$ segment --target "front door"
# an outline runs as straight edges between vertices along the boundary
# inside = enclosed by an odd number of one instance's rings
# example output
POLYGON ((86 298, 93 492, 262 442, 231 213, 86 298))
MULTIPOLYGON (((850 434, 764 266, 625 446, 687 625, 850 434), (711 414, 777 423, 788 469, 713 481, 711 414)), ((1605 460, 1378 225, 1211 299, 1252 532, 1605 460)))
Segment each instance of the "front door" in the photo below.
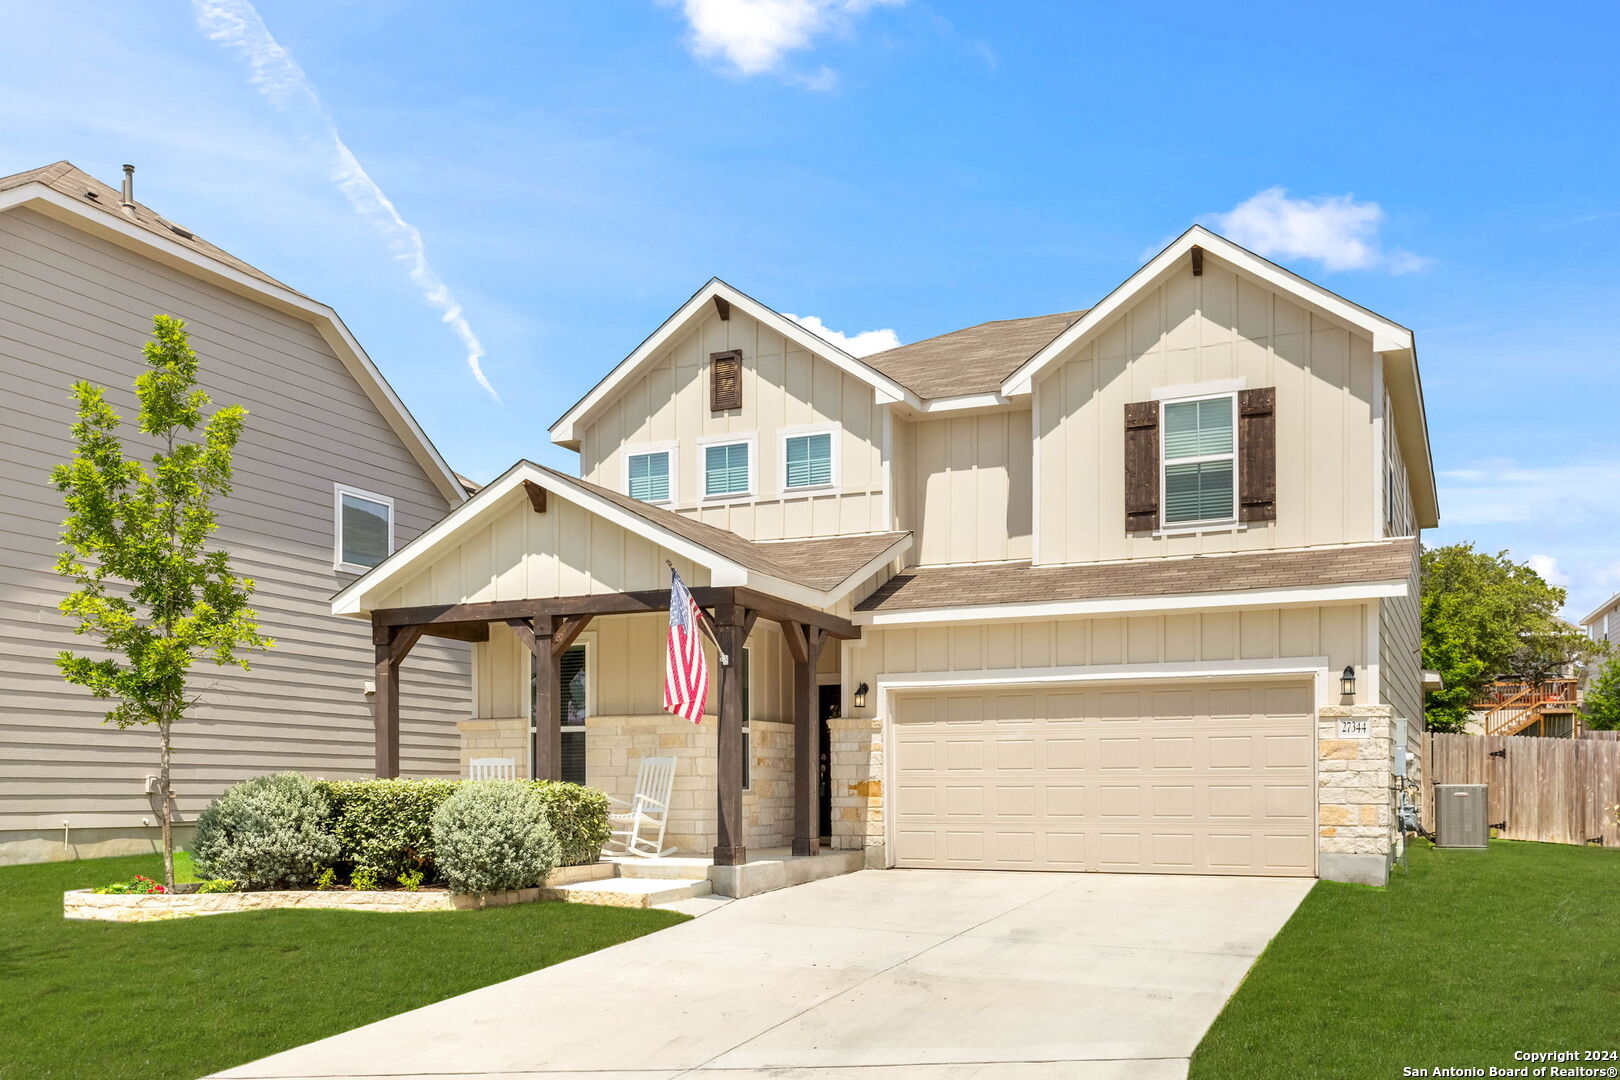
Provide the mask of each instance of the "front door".
POLYGON ((837 684, 824 684, 819 687, 819 817, 820 835, 830 841, 832 815, 831 810, 832 788, 830 766, 830 730, 827 720, 841 715, 841 687, 837 684))

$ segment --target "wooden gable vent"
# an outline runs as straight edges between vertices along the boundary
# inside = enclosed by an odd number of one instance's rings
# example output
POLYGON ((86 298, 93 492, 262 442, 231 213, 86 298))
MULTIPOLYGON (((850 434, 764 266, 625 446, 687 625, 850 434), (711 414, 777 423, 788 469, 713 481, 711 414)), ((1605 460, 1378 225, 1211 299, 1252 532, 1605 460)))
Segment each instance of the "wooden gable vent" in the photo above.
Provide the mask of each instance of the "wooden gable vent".
POLYGON ((734 410, 742 408, 742 354, 739 349, 710 354, 711 410, 716 411, 734 410))

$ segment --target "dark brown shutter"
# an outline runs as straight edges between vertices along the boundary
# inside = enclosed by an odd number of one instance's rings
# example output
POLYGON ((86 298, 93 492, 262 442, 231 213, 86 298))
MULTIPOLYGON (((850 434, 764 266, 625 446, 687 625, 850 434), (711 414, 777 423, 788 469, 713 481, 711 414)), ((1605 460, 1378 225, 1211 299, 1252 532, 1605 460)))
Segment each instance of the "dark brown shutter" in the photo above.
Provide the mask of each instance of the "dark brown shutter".
POLYGON ((740 350, 711 353, 711 410, 718 411, 738 409, 742 408, 742 354, 740 350))
POLYGON ((1244 389, 1239 394, 1240 519, 1244 522, 1276 520, 1276 447, 1275 388, 1244 389))
POLYGON ((1153 531, 1158 525, 1160 493, 1159 460, 1159 401, 1129 403, 1125 407, 1125 515, 1127 532, 1153 531))

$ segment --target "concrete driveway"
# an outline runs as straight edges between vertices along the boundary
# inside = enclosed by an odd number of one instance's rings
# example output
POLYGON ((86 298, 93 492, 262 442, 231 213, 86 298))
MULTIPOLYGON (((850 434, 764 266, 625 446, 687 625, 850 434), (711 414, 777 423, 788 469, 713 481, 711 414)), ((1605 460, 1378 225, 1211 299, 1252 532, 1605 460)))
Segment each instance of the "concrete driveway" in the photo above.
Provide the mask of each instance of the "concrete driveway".
POLYGON ((1187 1058, 1257 955, 1302 900, 1312 881, 1293 879, 932 871, 866 871, 731 903, 691 922, 218 1074, 229 1078, 472 1077, 482 1080, 666 1080, 691 1074, 784 1080, 963 1080, 992 1077, 1156 1080, 1185 1076, 1187 1058))

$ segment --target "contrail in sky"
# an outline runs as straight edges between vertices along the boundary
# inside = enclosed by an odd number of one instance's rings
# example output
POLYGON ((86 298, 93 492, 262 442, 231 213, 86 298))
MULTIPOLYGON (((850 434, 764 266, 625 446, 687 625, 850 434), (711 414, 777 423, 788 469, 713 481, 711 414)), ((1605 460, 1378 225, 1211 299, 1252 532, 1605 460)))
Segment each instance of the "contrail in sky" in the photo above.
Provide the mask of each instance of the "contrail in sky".
POLYGON ((499 397, 484 374, 480 361, 486 354, 457 300, 429 264, 420 230, 402 218, 397 209, 344 142, 306 74, 286 50, 273 38, 249 0, 192 0, 199 27, 206 36, 241 55, 250 68, 250 82, 276 107, 303 115, 303 119, 328 146, 333 164, 332 178, 360 215, 370 221, 385 237, 396 258, 408 266, 409 275, 429 304, 436 308, 466 349, 466 362, 479 385, 499 402, 499 397))

